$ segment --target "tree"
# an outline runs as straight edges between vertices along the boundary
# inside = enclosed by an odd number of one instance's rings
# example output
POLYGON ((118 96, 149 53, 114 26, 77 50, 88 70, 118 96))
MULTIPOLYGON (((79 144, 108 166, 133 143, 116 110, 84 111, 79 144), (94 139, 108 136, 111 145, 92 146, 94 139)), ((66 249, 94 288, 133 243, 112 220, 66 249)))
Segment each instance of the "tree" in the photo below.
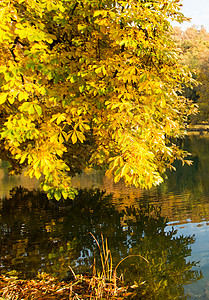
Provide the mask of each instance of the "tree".
POLYGON ((209 121, 209 107, 208 103, 209 95, 209 74, 208 70, 209 64, 209 34, 203 26, 199 29, 195 26, 193 26, 184 31, 182 31, 179 27, 174 28, 174 36, 177 43, 182 51, 182 58, 181 60, 183 64, 188 66, 195 71, 194 78, 202 83, 192 89, 188 88, 185 88, 185 96, 189 98, 198 104, 199 113, 194 116, 190 119, 192 123, 197 123, 201 121, 209 121))
POLYGON ((123 178, 127 184, 148 188, 163 181, 162 177, 167 168, 172 168, 172 164, 175 159, 184 160, 186 153, 170 142, 170 137, 177 137, 182 134, 187 117, 193 110, 190 102, 176 92, 181 89, 182 81, 185 85, 192 83, 190 73, 178 62, 178 50, 171 38, 171 29, 170 20, 183 21, 184 17, 180 11, 179 0, 159 1, 144 1, 130 0, 124 1, 102 0, 0 0, 0 37, 1 65, 0 69, 1 157, 10 161, 13 171, 20 172, 27 166, 26 174, 31 177, 42 178, 42 187, 49 197, 61 198, 74 197, 75 190, 71 188, 71 176, 87 167, 101 167, 107 169, 107 175, 113 174, 116 182, 123 178))

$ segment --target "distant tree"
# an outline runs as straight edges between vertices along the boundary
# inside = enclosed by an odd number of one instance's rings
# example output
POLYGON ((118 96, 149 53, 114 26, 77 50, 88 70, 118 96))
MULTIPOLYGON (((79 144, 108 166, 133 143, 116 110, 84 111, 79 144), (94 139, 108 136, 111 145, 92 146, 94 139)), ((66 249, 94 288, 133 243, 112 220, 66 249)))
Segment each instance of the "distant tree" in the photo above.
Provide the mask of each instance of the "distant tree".
POLYGON ((174 33, 175 39, 177 43, 180 47, 182 51, 182 60, 183 64, 188 66, 195 71, 195 75, 193 75, 196 80, 200 82, 200 84, 192 89, 187 87, 184 88, 185 96, 197 103, 199 107, 199 113, 191 118, 191 121, 194 123, 202 121, 209 121, 209 34, 203 26, 199 29, 195 26, 193 26, 184 31, 179 28, 174 28, 174 33))
POLYGON ((186 68, 180 64, 177 46, 172 42, 170 20, 183 21, 184 17, 180 11, 180 4, 178 0, 149 1, 77 0, 0 0, 0 7, 0 74, 1 152, 2 158, 9 160, 13 169, 20 172, 27 165, 27 174, 31 177, 42 178, 42 187, 49 197, 61 198, 74 197, 75 190, 71 188, 71 176, 87 167, 105 167, 108 175, 114 174, 115 182, 123 178, 127 184, 148 188, 163 181, 162 175, 172 164, 175 159, 184 160, 186 153, 168 141, 170 137, 176 137, 181 134, 188 116, 193 110, 190 102, 177 93, 183 83, 189 85, 192 79, 186 68))

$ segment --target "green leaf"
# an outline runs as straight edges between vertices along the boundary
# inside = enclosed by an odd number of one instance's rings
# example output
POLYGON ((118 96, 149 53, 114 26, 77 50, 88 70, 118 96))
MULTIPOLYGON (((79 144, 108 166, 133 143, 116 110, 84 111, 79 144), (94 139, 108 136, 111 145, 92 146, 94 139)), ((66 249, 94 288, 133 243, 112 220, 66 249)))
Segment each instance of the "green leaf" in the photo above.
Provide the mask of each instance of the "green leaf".
POLYGON ((34 104, 32 104, 28 107, 28 111, 29 115, 30 115, 35 113, 34 104))
POLYGON ((58 190, 57 189, 54 193, 54 196, 57 201, 59 201, 60 200, 62 196, 60 191, 58 190))
POLYGON ((6 130, 1 133, 1 137, 4 138, 6 138, 11 137, 12 129, 8 129, 6 130))
POLYGON ((71 83, 75 83, 77 79, 77 75, 73 75, 75 76, 70 77, 70 81, 71 83))
POLYGON ((141 75, 140 74, 139 81, 142 82, 146 81, 147 77, 147 74, 145 73, 141 75))
POLYGON ((80 94, 81 93, 84 91, 85 87, 84 85, 80 86, 79 87, 80 94))
POLYGON ((20 106, 19 110, 22 111, 28 111, 29 106, 31 105, 31 102, 25 102, 20 106))
POLYGON ((68 198, 68 193, 67 192, 63 190, 62 193, 63 198, 66 199, 68 198))
POLYGON ((34 107, 39 116, 43 115, 42 114, 42 110, 41 106, 37 105, 38 104, 34 104, 34 107))
POLYGON ((35 62, 31 60, 32 61, 29 61, 26 65, 26 69, 32 69, 34 71, 36 66, 35 62))
POLYGON ((78 24, 77 27, 78 25, 78 30, 80 31, 84 31, 82 30, 86 29, 87 26, 85 25, 78 24))

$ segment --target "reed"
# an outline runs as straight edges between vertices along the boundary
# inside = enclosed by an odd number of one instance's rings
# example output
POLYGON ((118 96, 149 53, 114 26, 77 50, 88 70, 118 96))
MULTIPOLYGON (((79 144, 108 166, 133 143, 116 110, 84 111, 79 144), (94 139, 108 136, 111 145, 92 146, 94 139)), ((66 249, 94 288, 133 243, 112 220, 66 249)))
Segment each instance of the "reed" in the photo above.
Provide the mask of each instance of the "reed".
MULTIPOLYGON (((98 299, 102 299, 103 292, 113 295, 118 295, 122 292, 126 294, 127 290, 127 287, 122 287, 118 288, 117 283, 120 280, 117 276, 117 270, 120 264, 124 262, 126 260, 132 257, 138 257, 144 260, 148 263, 150 262, 147 259, 140 255, 129 255, 127 256, 117 263, 117 264, 113 269, 113 262, 111 252, 109 248, 107 238, 104 239, 104 237, 102 233, 101 236, 101 246, 95 236, 90 232, 89 233, 93 238, 98 246, 100 257, 101 267, 102 265, 101 271, 97 270, 96 267, 96 261, 94 257, 92 284, 92 287, 96 295, 97 295, 98 299)), ((145 281, 141 283, 142 284, 146 283, 145 282, 145 281)))

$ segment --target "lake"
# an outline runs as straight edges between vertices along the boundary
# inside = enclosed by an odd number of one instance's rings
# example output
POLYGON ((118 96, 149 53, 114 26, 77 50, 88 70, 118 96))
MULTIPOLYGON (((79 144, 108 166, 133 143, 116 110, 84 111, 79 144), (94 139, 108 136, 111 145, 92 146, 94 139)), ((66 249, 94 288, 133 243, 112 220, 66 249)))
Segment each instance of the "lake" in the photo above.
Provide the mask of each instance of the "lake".
POLYGON ((88 174, 84 173, 73 178, 73 186, 79 188, 79 195, 76 204, 71 208, 57 207, 56 203, 50 203, 42 193, 37 190, 38 182, 22 176, 8 176, 7 163, 0 161, 0 269, 2 274, 16 270, 21 278, 33 278, 40 272, 46 272, 60 278, 64 278, 70 265, 76 273, 88 273, 92 271, 92 266, 95 258, 97 268, 100 268, 99 250, 90 232, 94 235, 100 244, 106 239, 113 258, 113 264, 116 265, 120 260, 129 255, 134 255, 123 261, 117 271, 118 276, 122 273, 125 280, 137 286, 137 294, 134 299, 209 299, 209 136, 192 135, 181 141, 182 147, 190 152, 193 165, 182 167, 180 163, 176 164, 177 172, 167 172, 168 177, 163 184, 148 191, 135 188, 125 187, 123 183, 114 184, 113 180, 105 177, 103 171, 94 171, 88 174), (140 255, 148 260, 149 264, 144 260, 136 255, 140 255))

